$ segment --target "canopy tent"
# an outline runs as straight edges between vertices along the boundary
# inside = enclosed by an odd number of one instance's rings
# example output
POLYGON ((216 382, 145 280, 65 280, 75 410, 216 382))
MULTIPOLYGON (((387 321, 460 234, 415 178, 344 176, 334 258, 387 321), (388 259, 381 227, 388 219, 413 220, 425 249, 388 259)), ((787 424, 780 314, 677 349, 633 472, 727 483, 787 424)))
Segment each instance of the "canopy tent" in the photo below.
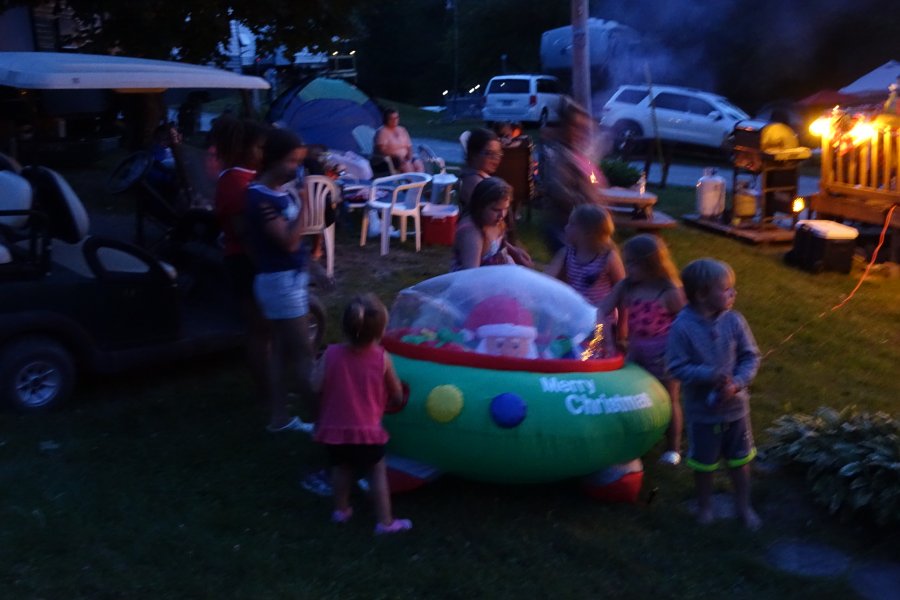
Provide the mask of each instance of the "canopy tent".
POLYGON ((177 88, 206 89, 269 89, 269 83, 260 77, 246 76, 211 67, 184 63, 117 56, 40 52, 0 52, 0 85, 28 89, 55 90, 75 90, 108 89, 125 92, 158 91, 177 88))
POLYGON ((297 133, 309 144, 320 144, 332 149, 365 153, 354 137, 353 130, 361 126, 376 128, 382 124, 381 112, 376 104, 363 92, 351 84, 343 80, 320 77, 292 87, 276 99, 269 112, 268 121, 281 123, 297 133))
POLYGON ((895 60, 891 60, 856 80, 845 87, 840 89, 840 93, 851 94, 865 94, 875 92, 881 92, 886 96, 888 90, 888 86, 896 82, 900 75, 900 62, 895 60))

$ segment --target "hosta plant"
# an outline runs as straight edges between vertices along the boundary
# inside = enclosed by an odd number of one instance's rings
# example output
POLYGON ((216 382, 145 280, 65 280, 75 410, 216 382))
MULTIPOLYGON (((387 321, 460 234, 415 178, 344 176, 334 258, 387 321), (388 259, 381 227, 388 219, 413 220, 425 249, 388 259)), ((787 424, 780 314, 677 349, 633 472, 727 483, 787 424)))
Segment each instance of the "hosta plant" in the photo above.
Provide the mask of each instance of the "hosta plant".
POLYGON ((869 516, 881 525, 900 525, 900 421, 884 413, 857 412, 853 406, 840 411, 829 408, 820 408, 813 414, 796 414, 779 417, 768 431, 772 439, 764 450, 767 457, 783 464, 797 466, 805 471, 814 499, 827 507, 832 514, 869 516))
POLYGON ((601 161, 600 166, 610 185, 613 186, 629 188, 637 183, 641 175, 640 171, 632 166, 625 160, 608 158, 601 161))

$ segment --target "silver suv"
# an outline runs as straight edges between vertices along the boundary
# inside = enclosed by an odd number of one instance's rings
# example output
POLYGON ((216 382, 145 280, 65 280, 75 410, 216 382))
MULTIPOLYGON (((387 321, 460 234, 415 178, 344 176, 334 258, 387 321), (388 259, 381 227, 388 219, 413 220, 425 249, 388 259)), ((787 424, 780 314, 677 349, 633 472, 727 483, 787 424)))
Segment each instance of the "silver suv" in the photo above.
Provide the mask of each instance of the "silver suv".
POLYGON ((561 96, 559 83, 557 79, 551 76, 522 74, 497 76, 490 80, 484 92, 484 104, 482 112, 483 119, 489 123, 500 121, 517 121, 538 123, 543 126, 550 122, 558 121, 558 110, 561 96))
POLYGON ((652 95, 649 86, 624 85, 620 87, 602 109, 601 123, 613 130, 618 148, 630 138, 652 138, 658 136, 663 140, 721 149, 730 136, 737 122, 751 117, 720 95, 689 88, 661 85, 652 87, 652 95), (651 107, 651 101, 655 108, 655 125, 651 107))

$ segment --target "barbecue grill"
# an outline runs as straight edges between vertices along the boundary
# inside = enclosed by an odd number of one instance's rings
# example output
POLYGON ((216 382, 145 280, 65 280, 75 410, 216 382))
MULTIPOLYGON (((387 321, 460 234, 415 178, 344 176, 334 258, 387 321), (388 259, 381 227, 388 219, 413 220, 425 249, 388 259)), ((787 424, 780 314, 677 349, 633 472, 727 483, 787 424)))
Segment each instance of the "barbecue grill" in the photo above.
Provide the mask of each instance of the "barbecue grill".
POLYGON ((799 145, 798 137, 790 127, 784 124, 753 120, 746 120, 738 123, 733 132, 733 162, 734 172, 732 189, 736 190, 739 175, 749 175, 758 180, 759 199, 760 204, 759 211, 764 221, 772 219, 777 211, 789 214, 798 212, 794 200, 797 194, 799 164, 811 156, 811 149, 799 145))

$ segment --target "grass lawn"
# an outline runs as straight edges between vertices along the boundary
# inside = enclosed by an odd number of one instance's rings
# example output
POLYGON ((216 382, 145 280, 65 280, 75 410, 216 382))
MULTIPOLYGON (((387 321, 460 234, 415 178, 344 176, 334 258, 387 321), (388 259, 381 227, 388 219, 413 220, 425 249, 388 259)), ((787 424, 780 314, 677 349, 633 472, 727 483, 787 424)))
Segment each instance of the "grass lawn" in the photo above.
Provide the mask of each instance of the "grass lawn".
MULTIPOLYGON (((846 579, 803 578, 780 573, 765 563, 766 548, 780 538, 826 541, 859 558, 896 559, 896 533, 837 522, 809 503, 801 483, 779 473, 757 473, 753 498, 766 523, 758 534, 747 533, 735 522, 723 521, 705 529, 695 526, 685 504, 693 493, 690 472, 656 465, 659 448, 647 458, 644 496, 657 489, 653 502, 624 506, 600 505, 585 498, 572 484, 518 487, 471 483, 448 476, 421 490, 395 498, 395 512, 416 522, 413 532, 389 539, 373 539, 371 509, 359 498, 356 519, 344 528, 329 524, 330 503, 299 488, 302 469, 322 464, 323 454, 302 434, 271 435, 264 431, 265 413, 252 399, 251 385, 239 357, 231 357, 82 383, 73 406, 52 414, 27 417, 0 412, 0 598, 538 598, 709 598, 853 597, 846 579)), ((900 280, 872 277, 845 308, 816 320, 844 297, 859 276, 811 275, 783 266, 780 247, 754 247, 682 226, 665 234, 679 266, 698 256, 713 255, 732 263, 738 276, 738 307, 747 317, 764 352, 772 349, 753 387, 753 423, 761 442, 771 421, 783 412, 852 404, 897 415, 900 381, 896 376, 900 343, 900 280), (785 344, 780 341, 807 321, 809 325, 785 344)), ((347 299, 357 291, 376 290, 388 304, 399 289, 447 270, 449 249, 431 247, 417 253, 394 242, 389 256, 379 257, 377 242, 358 248, 353 231, 342 231, 338 238, 337 289, 322 295, 330 311, 329 339, 337 339, 337 317, 347 299)), ((685 212, 693 203, 692 188, 661 191, 661 208, 673 214, 685 212)), ((535 226, 523 226, 523 237, 537 259, 544 261, 535 226)))

